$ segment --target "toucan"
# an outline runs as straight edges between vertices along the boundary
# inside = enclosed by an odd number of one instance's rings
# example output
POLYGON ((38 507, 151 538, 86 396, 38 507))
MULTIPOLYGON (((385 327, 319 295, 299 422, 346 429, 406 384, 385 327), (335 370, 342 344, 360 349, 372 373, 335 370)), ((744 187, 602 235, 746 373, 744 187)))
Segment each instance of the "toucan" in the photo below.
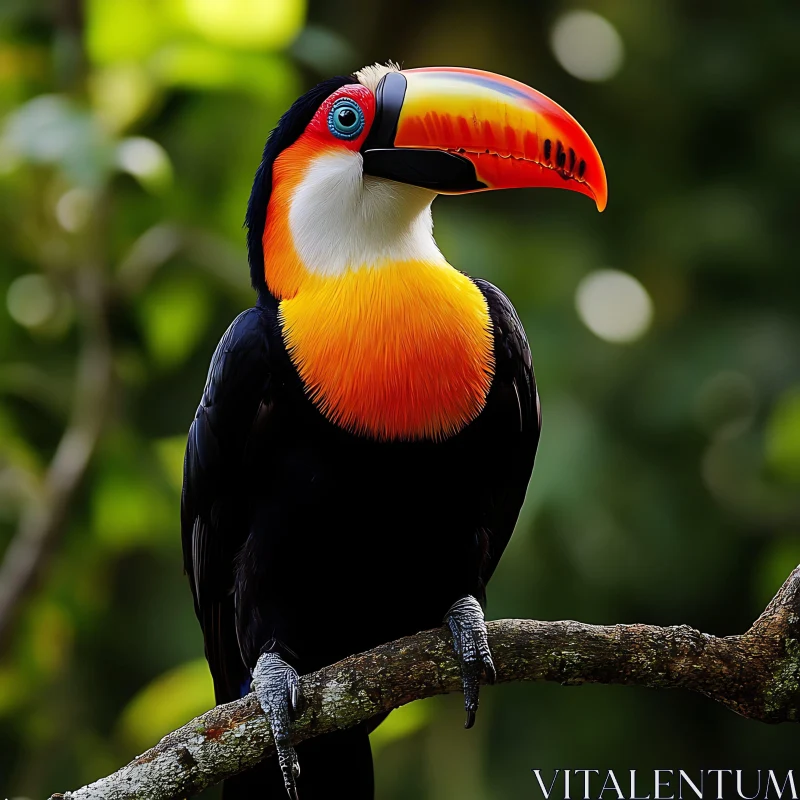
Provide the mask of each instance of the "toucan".
POLYGON ((324 81, 295 102, 268 136, 246 211, 248 259, 257 303, 234 319, 214 352, 202 397, 187 439, 181 512, 184 559, 218 704, 255 691, 275 737, 277 756, 226 781, 225 798, 373 798, 374 784, 369 734, 382 718, 291 746, 292 722, 303 709, 298 676, 405 635, 446 624, 462 667, 467 728, 475 722, 479 682, 495 678, 484 618, 486 587, 511 536, 531 477, 542 422, 528 340, 510 299, 486 280, 469 277, 448 263, 432 236, 431 204, 437 195, 523 187, 561 187, 589 195, 601 211, 607 200, 606 176, 599 154, 582 126, 555 102, 519 81, 468 68, 401 69, 390 62, 324 81))

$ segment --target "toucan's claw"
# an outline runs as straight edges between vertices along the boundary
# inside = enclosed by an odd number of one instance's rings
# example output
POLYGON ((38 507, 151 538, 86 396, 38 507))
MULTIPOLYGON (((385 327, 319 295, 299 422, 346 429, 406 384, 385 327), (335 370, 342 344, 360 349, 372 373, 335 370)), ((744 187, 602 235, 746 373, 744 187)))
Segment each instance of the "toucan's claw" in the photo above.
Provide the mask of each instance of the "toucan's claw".
POLYGON ((290 741, 292 722, 301 712, 301 699, 298 673, 274 652, 261 654, 253 671, 252 687, 267 718, 273 735, 279 764, 287 792, 291 800, 300 800, 295 780, 300 774, 300 767, 296 752, 290 741))
POLYGON ((461 663, 461 667, 466 713, 465 728, 471 728, 474 724, 479 701, 479 690, 481 679, 484 675, 488 683, 495 683, 496 673, 488 643, 487 629, 482 608, 474 596, 468 595, 455 602, 444 619, 452 634, 454 647, 461 663))

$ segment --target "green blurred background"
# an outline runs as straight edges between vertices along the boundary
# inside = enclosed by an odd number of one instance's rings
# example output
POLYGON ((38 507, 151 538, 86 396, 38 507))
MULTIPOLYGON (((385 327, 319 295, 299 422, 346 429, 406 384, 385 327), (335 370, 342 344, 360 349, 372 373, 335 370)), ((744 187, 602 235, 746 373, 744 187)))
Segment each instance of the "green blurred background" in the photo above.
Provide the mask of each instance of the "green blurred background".
MULTIPOLYGON (((744 631, 800 559, 800 281, 797 238, 800 167, 800 9, 792 3, 595 0, 577 6, 569 0, 434 0, 422 8, 389 0, 161 0, 4 0, 0 9, 0 555, 0 600, 13 594, 27 554, 23 544, 46 532, 36 579, 0 618, 0 796, 44 797, 105 775, 213 702, 181 557, 178 512, 183 448, 214 346, 231 319, 252 301, 241 225, 252 179, 267 133, 295 97, 322 78, 392 57, 406 66, 467 65, 503 73, 535 86, 565 106, 589 131, 604 158, 610 185, 609 209, 600 216, 586 198, 567 192, 527 191, 439 199, 434 206, 437 238, 451 264, 499 284, 517 306, 531 341, 543 405, 544 431, 534 477, 515 537, 490 587, 489 615, 613 622, 686 623, 718 635, 744 631)), ((800 730, 748 722, 698 696, 615 687, 509 684, 484 691, 477 727, 464 733, 460 697, 435 698, 395 713, 374 736, 379 798, 522 798, 539 796, 530 768, 787 768, 797 764, 800 730)))

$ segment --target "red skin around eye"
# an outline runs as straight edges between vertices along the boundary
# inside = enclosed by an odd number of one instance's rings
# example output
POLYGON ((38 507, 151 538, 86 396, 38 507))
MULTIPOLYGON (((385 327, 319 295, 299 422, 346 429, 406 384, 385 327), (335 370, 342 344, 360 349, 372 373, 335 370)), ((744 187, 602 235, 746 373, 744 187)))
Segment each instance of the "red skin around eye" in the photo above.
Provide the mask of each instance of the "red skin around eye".
POLYGON ((375 111, 375 101, 373 93, 366 87, 358 84, 349 84, 338 90, 325 100, 308 126, 304 135, 318 139, 326 146, 333 144, 355 151, 360 149, 370 130, 375 111), (365 121, 364 129, 357 138, 350 140, 340 139, 332 134, 328 126, 328 115, 335 102, 342 98, 349 98, 356 102, 363 110, 365 121))

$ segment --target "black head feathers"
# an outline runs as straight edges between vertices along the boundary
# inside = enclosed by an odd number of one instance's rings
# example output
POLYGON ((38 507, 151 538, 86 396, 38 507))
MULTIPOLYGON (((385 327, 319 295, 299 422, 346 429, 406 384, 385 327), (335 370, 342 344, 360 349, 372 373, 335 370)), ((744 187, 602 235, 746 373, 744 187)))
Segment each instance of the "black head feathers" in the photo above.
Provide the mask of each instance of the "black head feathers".
POLYGON ((323 82, 298 99, 282 117, 267 139, 260 164, 257 170, 246 213, 247 244, 252 286, 261 295, 268 294, 265 279, 262 239, 266 220, 266 216, 272 185, 272 172, 273 164, 278 155, 298 139, 324 101, 338 89, 348 84, 359 83, 355 76, 339 76, 323 82))

